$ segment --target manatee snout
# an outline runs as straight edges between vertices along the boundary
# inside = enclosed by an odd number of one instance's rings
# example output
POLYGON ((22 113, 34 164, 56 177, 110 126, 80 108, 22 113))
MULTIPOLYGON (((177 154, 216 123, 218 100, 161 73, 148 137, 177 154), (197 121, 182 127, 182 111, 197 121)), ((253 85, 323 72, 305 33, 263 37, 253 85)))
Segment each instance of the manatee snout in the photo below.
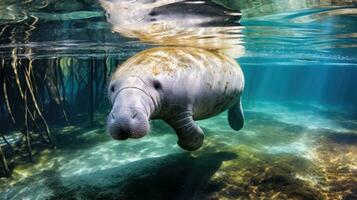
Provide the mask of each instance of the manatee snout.
POLYGON ((128 138, 140 138, 146 135, 149 130, 149 120, 143 111, 133 108, 113 108, 108 117, 108 132, 112 137, 114 139, 120 140, 124 140, 128 138))

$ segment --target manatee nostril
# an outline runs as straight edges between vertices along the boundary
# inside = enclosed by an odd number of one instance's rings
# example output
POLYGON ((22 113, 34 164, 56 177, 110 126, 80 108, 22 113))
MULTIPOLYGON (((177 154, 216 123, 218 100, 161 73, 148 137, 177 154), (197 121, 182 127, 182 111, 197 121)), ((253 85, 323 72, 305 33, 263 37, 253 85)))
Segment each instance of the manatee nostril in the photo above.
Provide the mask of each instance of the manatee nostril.
POLYGON ((135 111, 134 112, 132 115, 132 119, 136 118, 136 117, 138 113, 139 112, 135 111))

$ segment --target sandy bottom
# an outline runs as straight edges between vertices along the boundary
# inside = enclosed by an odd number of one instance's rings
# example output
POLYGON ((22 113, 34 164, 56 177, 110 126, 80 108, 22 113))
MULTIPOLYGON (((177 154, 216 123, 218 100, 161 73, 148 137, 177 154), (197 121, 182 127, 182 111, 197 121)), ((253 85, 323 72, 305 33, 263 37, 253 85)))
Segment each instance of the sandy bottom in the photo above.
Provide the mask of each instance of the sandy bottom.
POLYGON ((0 180, 0 199, 184 199, 255 199, 259 198, 274 199, 357 199, 357 120, 350 117, 348 113, 319 106, 298 104, 275 104, 267 102, 260 102, 253 105, 247 105, 245 110, 246 120, 244 129, 239 132, 232 131, 228 125, 226 113, 207 120, 198 122, 206 133, 204 145, 200 150, 191 153, 181 150, 176 144, 176 137, 172 129, 161 121, 152 121, 150 134, 140 140, 114 141, 105 132, 104 120, 100 120, 101 125, 91 129, 73 126, 58 129, 56 149, 43 151, 35 156, 35 162, 15 167, 11 178, 0 180))

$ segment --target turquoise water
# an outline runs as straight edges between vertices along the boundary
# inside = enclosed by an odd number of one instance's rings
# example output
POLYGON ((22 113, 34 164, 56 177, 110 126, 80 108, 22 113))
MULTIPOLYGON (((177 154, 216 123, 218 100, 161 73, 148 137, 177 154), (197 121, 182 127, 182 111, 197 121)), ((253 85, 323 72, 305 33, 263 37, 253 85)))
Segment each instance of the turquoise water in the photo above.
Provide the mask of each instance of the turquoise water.
POLYGON ((9 169, 6 177, 1 164, 0 199, 356 199, 357 127, 357 51, 356 47, 357 11, 355 1, 284 1, 274 0, 216 1, 207 9, 201 9, 200 2, 175 5, 170 7, 165 1, 155 1, 167 6, 162 7, 150 1, 133 1, 127 4, 132 12, 125 13, 118 8, 111 10, 107 3, 121 4, 130 1, 10 1, 0 2, 0 51, 1 83, 0 118, 1 148, 9 169), (106 118, 111 108, 107 95, 107 88, 110 76, 117 66, 140 51, 157 46, 191 46, 225 52, 234 57, 242 68, 245 78, 245 88, 243 94, 243 106, 246 120, 244 128, 239 133, 229 128, 226 112, 198 123, 205 133, 205 142, 199 150, 192 152, 183 151, 176 143, 177 137, 173 129, 161 120, 150 121, 151 132, 143 138, 121 141, 113 140, 106 132, 106 118), (159 8, 147 21, 139 17, 147 11, 145 6, 159 8), (225 20, 215 18, 222 10, 232 14, 225 20), (154 22, 162 23, 155 29, 149 29, 154 22), (215 23, 200 23, 204 20, 215 20, 215 23), (28 140, 31 144, 31 156, 29 156, 28 140), (51 132, 48 137, 45 123, 51 132), (37 101, 38 111, 32 98, 37 101), (26 98, 21 98, 21 90, 26 98))

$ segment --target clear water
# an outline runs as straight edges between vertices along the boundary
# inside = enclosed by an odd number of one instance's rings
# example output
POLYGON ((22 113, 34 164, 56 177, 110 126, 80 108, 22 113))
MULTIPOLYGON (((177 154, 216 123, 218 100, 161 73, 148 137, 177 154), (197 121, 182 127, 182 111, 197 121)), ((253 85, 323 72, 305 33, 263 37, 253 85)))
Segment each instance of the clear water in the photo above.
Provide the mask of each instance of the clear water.
MULTIPOLYGON (((357 125, 357 10, 355 1, 290 1, 274 0, 214 1, 234 13, 240 10, 242 14, 240 24, 220 21, 209 25, 195 24, 178 14, 189 11, 182 9, 163 11, 177 14, 163 19, 173 24, 175 28, 161 29, 150 33, 146 26, 154 22, 137 20, 137 13, 121 20, 125 13, 115 10, 108 16, 104 2, 118 3, 127 1, 34 1, 0 1, 0 47, 1 69, 0 132, 11 145, 12 151, 1 138, 0 143, 11 172, 11 177, 0 179, 0 199, 259 199, 356 199, 357 125), (206 134, 203 147, 196 152, 186 152, 176 145, 177 138, 172 129, 160 120, 151 121, 151 133, 138 140, 114 141, 106 133, 106 117, 110 108, 106 94, 108 78, 120 63, 144 49, 164 45, 193 45, 202 48, 223 49, 236 58, 242 68, 246 79, 243 101, 246 120, 243 130, 236 132, 228 126, 226 113, 198 122, 206 134), (53 146, 42 141, 35 127, 29 126, 32 146, 32 162, 28 156, 25 136, 21 132, 24 122, 24 110, 15 77, 14 68, 18 69, 20 85, 25 89, 27 85, 23 71, 31 68, 39 106, 51 131, 53 146), (12 124, 6 105, 3 85, 4 79, 7 84, 7 93, 16 123, 12 124), (130 24, 135 28, 141 27, 146 37, 133 34, 130 24), (56 100, 51 92, 58 93, 62 98, 56 100), (69 121, 69 126, 64 117, 63 108, 69 121), (215 43, 217 37, 224 42, 215 43), (128 23, 124 31, 122 23, 128 23), (48 89, 57 86, 58 90, 48 89)), ((190 19, 202 19, 199 10, 193 9, 190 19)), ((142 6, 156 4, 150 1, 134 1, 142 6)), ((45 128, 37 115, 39 127, 44 134, 45 128)), ((140 11, 138 15, 145 13, 143 7, 133 7, 140 11)), ((30 111, 36 109, 30 105, 30 111)))

